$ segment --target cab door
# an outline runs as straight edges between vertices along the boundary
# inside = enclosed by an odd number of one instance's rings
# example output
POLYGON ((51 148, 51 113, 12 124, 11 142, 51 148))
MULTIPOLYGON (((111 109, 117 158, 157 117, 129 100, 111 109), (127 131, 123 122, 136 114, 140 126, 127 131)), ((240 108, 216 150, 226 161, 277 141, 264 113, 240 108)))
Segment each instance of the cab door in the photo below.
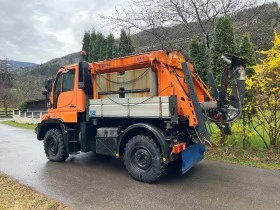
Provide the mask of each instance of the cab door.
POLYGON ((76 122, 77 120, 76 98, 75 91, 75 69, 68 69, 61 72, 57 75, 53 90, 53 100, 52 111, 54 114, 53 113, 52 117, 61 119, 65 122, 76 122))

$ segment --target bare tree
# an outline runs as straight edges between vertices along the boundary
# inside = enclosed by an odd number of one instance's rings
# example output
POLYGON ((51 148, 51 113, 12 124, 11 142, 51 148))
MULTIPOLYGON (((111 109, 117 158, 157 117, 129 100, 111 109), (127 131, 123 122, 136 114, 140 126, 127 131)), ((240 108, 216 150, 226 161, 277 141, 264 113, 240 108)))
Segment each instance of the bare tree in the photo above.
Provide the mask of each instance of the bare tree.
POLYGON ((12 80, 11 65, 9 61, 7 60, 9 59, 4 59, 6 60, 0 60, 0 86, 3 87, 7 88, 12 87, 12 80))
POLYGON ((34 75, 24 74, 20 76, 22 77, 17 77, 14 82, 14 86, 19 94, 18 96, 20 101, 29 100, 41 99, 43 96, 42 97, 41 91, 44 86, 45 80, 47 80, 47 76, 43 76, 39 74, 37 76, 36 74, 34 75))
POLYGON ((132 30, 135 32, 144 32, 152 35, 155 39, 148 45, 155 44, 159 45, 163 48, 178 48, 178 43, 187 41, 196 36, 203 36, 205 40, 208 50, 210 47, 210 41, 215 20, 219 17, 231 15, 263 3, 259 0, 131 0, 130 5, 126 7, 117 8, 115 14, 111 16, 107 16, 101 15, 100 17, 107 20, 108 24, 132 30), (193 27, 198 27, 198 34, 191 34, 189 29, 193 27), (174 37, 179 37, 178 34, 186 38, 182 38, 174 40, 174 37))
POLYGON ((16 101, 15 93, 12 89, 8 88, 0 87, 0 99, 1 105, 4 109, 6 116, 7 114, 8 108, 11 108, 15 106, 17 99, 16 101))
POLYGON ((13 83, 13 75, 11 71, 11 65, 7 59, 4 60, 0 61, 0 103, 1 105, 4 109, 7 116, 7 110, 13 105, 15 101, 14 92, 12 91, 13 83))

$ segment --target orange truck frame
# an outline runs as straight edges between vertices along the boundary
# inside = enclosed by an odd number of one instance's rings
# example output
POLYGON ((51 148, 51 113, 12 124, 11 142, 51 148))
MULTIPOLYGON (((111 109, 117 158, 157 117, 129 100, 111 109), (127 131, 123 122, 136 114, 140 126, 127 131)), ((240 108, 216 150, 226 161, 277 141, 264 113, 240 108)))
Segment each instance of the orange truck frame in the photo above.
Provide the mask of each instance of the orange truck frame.
POLYGON ((176 160, 182 162, 182 172, 184 173, 203 158, 205 145, 212 145, 206 127, 204 118, 212 119, 216 124, 221 123, 220 127, 226 127, 227 123, 239 117, 241 108, 240 103, 243 99, 245 74, 244 67, 244 62, 236 57, 228 55, 225 59, 230 65, 224 72, 234 78, 233 91, 229 106, 224 105, 224 96, 218 92, 216 86, 212 85, 215 98, 211 96, 207 87, 194 71, 193 67, 179 51, 168 52, 164 51, 155 51, 153 52, 91 63, 81 62, 61 68, 58 72, 54 81, 48 80, 44 93, 48 102, 48 113, 42 116, 41 121, 36 128, 37 140, 44 140, 44 147, 46 155, 51 161, 65 161, 72 154, 76 154, 80 151, 85 152, 93 151, 97 155, 106 155, 118 158, 122 156, 127 170, 132 177, 139 181, 151 183, 155 181, 164 174, 167 164, 176 160))

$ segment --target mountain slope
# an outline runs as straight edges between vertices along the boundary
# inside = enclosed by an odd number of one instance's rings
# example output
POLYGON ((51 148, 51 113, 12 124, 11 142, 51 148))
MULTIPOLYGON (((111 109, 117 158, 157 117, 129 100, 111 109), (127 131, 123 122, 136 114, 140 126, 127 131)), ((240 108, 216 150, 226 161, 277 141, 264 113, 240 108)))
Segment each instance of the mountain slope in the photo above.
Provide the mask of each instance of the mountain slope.
POLYGON ((41 64, 38 65, 31 68, 26 68, 24 69, 26 73, 31 74, 37 74, 39 73, 40 75, 53 76, 57 71, 60 68, 67 65, 79 62, 80 60, 80 52, 76 52, 64 56, 60 58, 56 58, 49 61, 45 63, 41 64))
MULTIPOLYGON (((8 61, 12 68, 12 70, 17 70, 23 68, 30 68, 35 66, 39 64, 29 62, 25 62, 12 60, 8 60, 8 61)), ((4 61, 5 60, 0 60, 0 62, 4 61)))
MULTIPOLYGON (((271 42, 273 39, 273 33, 275 30, 280 32, 280 11, 279 6, 275 3, 269 3, 271 4, 266 4, 240 12, 231 17, 232 19, 233 25, 235 32, 235 38, 237 43, 239 44, 239 41, 244 33, 246 32, 250 33, 252 42, 257 50, 266 50, 270 48, 272 44, 271 42)), ((166 34, 165 37, 168 41, 169 45, 171 42, 171 48, 166 45, 163 47, 167 47, 168 50, 177 49, 182 49, 187 55, 188 47, 188 42, 192 39, 196 38, 201 39, 205 39, 198 24, 194 22, 189 24, 187 28, 182 25, 178 25, 165 29, 166 34)), ((161 49, 163 43, 159 43, 151 33, 142 31, 132 36, 133 45, 137 48, 137 52, 151 51, 152 50, 161 49)))
MULTIPOLYGON (((244 32, 249 32, 251 35, 251 39, 256 49, 267 49, 271 47, 271 40, 273 40, 273 34, 274 30, 280 30, 280 11, 277 3, 270 3, 272 4, 267 4, 241 12, 232 17, 236 41, 240 40, 244 32)), ((172 44, 173 49, 182 49, 186 55, 188 52, 188 43, 191 39, 196 38, 204 39, 198 24, 194 22, 190 24, 187 33, 184 26, 178 25, 170 27, 170 31, 171 31, 169 39, 172 44), (184 36, 188 33, 188 37, 184 36)), ((27 71, 32 74, 38 72, 42 75, 54 75, 57 70, 61 67, 67 65, 78 62, 80 59, 80 52, 75 52, 60 58, 56 58, 32 68, 27 71)), ((132 35, 132 42, 136 49, 136 53, 155 50, 162 49, 162 45, 156 42, 154 38, 150 33, 143 32, 132 35)), ((171 50, 168 47, 167 50, 171 50)), ((116 42, 118 42, 117 38, 116 42)))

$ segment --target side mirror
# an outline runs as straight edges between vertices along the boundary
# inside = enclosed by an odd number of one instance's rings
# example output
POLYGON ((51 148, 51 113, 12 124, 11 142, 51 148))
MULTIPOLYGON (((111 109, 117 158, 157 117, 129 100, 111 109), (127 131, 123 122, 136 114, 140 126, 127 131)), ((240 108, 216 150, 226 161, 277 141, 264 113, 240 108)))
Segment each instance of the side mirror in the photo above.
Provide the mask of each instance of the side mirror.
POLYGON ((48 79, 46 83, 45 88, 47 91, 47 92, 51 92, 52 89, 53 79, 48 79))
POLYGON ((52 90, 53 81, 52 79, 48 79, 45 84, 45 88, 46 89, 42 90, 42 96, 43 94, 46 98, 47 103, 47 107, 50 108, 52 107, 52 105, 49 98, 50 97, 50 93, 52 90))
POLYGON ((83 89, 87 95, 92 95, 93 89, 91 78, 91 75, 89 71, 89 66, 87 62, 79 62, 79 69, 78 88, 83 89))

